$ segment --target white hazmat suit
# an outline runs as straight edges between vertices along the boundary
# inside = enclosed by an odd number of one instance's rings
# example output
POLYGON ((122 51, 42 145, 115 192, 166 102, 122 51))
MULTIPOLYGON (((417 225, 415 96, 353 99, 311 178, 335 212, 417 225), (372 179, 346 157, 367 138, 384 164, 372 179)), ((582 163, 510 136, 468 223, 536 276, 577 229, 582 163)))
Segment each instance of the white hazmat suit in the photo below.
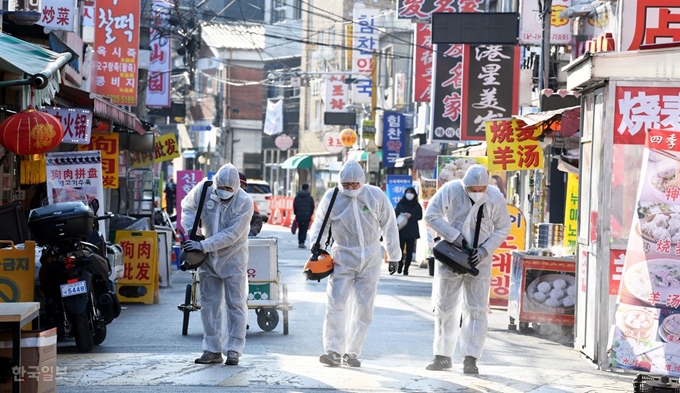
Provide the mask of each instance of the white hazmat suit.
MULTIPOLYGON (((225 164, 216 172, 213 184, 208 191, 200 219, 202 232, 206 239, 201 242, 202 250, 210 256, 198 269, 202 309, 201 314, 204 329, 203 350, 215 353, 235 351, 242 356, 246 338, 248 282, 247 278, 248 246, 247 240, 253 208, 253 202, 246 192, 241 189, 238 171, 232 164, 225 164), (225 186, 231 187, 235 192, 230 199, 223 201, 216 195, 216 188, 225 186), (225 301, 227 313, 227 327, 224 326, 223 312, 225 301)), ((184 228, 191 228, 195 219, 204 180, 195 186, 181 202, 182 212, 181 223, 184 228)))
POLYGON ((485 257, 478 264, 479 275, 475 277, 469 274, 457 274, 440 262, 437 263, 432 295, 435 317, 435 327, 433 349, 435 355, 452 357, 458 336, 460 333, 462 354, 477 359, 481 356, 487 332, 488 320, 488 306, 492 267, 493 252, 505 241, 511 227, 511 223, 505 198, 497 187, 489 185, 489 175, 485 166, 473 165, 468 171, 463 179, 448 182, 438 190, 428 205, 425 220, 443 239, 453 243, 461 233, 472 248, 479 206, 483 206, 478 248, 483 249, 485 257), (488 186, 487 191, 473 204, 464 187, 488 186), (463 317, 462 328, 460 327, 461 313, 463 317))
MULTIPOLYGON (((332 351, 342 354, 351 354, 359 356, 373 316, 374 302, 383 261, 380 240, 382 233, 389 261, 400 261, 402 257, 399 242, 399 235, 395 215, 390 200, 380 188, 364 184, 365 178, 363 170, 355 160, 349 160, 340 171, 340 182, 359 182, 361 186, 357 195, 353 197, 346 195, 347 190, 340 189, 330 213, 329 219, 320 242, 323 248, 330 227, 334 241, 330 253, 334 260, 334 270, 329 279, 327 286, 327 305, 323 331, 324 352, 332 351)), ((312 243, 316 241, 334 190, 329 188, 319 203, 310 232, 312 243)))

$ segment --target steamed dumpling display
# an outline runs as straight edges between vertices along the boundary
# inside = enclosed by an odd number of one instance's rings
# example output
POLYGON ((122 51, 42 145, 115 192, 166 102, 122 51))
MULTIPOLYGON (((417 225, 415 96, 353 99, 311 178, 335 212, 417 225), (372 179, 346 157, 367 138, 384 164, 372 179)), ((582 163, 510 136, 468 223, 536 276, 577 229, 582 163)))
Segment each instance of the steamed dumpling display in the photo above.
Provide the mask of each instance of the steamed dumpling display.
POLYGON ((575 295, 575 286, 571 285, 573 286, 569 286, 566 290, 567 296, 574 297, 575 295))
POLYGON ((561 305, 561 301, 551 297, 547 299, 544 304, 547 306, 552 307, 558 307, 561 305))
POLYGON ((575 302, 575 300, 573 297, 569 296, 568 296, 561 300, 564 307, 569 307, 574 306, 575 302))
POLYGON ((565 292, 563 290, 555 288, 550 293, 550 297, 556 300, 560 300, 561 299, 565 296, 565 292))
POLYGON ((539 291, 545 294, 549 293, 552 289, 552 286, 547 282, 541 282, 537 287, 538 291, 539 291))
POLYGON ((554 288, 562 290, 566 288, 567 286, 567 284, 565 280, 561 279, 556 279, 558 280, 554 280, 552 284, 554 288))
POLYGON ((533 296, 535 300, 541 303, 546 302, 544 301, 548 298, 546 294, 542 292, 535 292, 533 296))

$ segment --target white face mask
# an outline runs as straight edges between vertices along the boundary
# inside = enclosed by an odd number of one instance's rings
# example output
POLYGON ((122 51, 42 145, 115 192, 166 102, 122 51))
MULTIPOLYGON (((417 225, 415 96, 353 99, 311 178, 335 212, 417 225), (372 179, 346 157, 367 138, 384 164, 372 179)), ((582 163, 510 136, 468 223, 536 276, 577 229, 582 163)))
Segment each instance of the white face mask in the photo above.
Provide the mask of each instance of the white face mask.
POLYGON ((468 196, 475 202, 477 202, 484 194, 485 196, 485 192, 468 192, 468 196))
POLYGON ((234 196, 234 192, 229 191, 217 189, 216 192, 216 193, 222 201, 223 200, 227 200, 234 196))
POLYGON ((349 197, 353 198, 359 195, 361 188, 360 188, 356 190, 348 190, 344 189, 342 190, 343 194, 349 197))
POLYGON ((406 193, 405 195, 406 199, 410 201, 414 199, 415 195, 416 194, 410 193, 406 193))

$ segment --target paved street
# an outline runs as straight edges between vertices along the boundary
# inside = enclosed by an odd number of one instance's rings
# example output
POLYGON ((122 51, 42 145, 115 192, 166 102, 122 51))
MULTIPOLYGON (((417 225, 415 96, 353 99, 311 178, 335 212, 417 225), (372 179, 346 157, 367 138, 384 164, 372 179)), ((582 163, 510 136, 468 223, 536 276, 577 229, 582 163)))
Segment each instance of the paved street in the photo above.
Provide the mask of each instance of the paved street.
POLYGON ((159 305, 125 304, 121 316, 109 326, 109 334, 105 342, 88 354, 78 354, 70 342, 59 343, 58 360, 58 392, 211 392, 216 391, 251 392, 277 391, 286 392, 399 392, 611 392, 632 391, 632 376, 598 371, 576 351, 567 337, 524 335, 507 330, 508 317, 504 311, 493 310, 490 316, 490 329, 484 355, 479 362, 480 376, 465 376, 462 372, 462 358, 456 355, 453 369, 445 372, 426 371, 425 367, 432 358, 433 318, 430 308, 431 279, 426 269, 412 268, 410 276, 388 275, 385 266, 378 291, 374 320, 361 356, 362 368, 328 368, 317 362, 322 350, 322 323, 324 314, 326 282, 305 282, 301 272, 309 251, 297 248, 297 240, 287 228, 265 225, 262 236, 279 236, 279 265, 282 283, 288 284, 289 298, 295 308, 290 313, 290 334, 283 335, 282 322, 274 331, 264 332, 258 327, 254 310, 249 311, 249 328, 245 352, 239 366, 197 365, 192 361, 201 353, 202 330, 199 312, 192 312, 188 336, 181 336, 182 314, 176 306, 184 301, 185 286, 190 280, 190 273, 177 271, 172 275, 172 287, 161 289, 159 305))

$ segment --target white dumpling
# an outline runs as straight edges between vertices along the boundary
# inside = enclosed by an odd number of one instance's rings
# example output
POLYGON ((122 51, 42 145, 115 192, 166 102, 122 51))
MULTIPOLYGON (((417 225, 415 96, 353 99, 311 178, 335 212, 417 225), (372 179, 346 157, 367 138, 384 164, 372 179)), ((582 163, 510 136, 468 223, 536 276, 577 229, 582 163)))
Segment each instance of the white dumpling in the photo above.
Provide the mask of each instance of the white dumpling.
POLYGON ((575 286, 573 285, 571 286, 569 286, 566 290, 567 296, 574 297, 575 293, 575 286))
POLYGON ((550 283, 546 282, 541 282, 537 287, 538 291, 539 291, 546 294, 550 292, 552 289, 552 287, 550 283))
POLYGON ((544 304, 547 306, 552 307, 558 307, 561 305, 561 301, 553 298, 548 298, 545 302, 544 304))
POLYGON ((555 288, 550 293, 550 297, 556 300, 560 300, 561 299, 565 296, 565 292, 563 290, 555 288))
POLYGON ((541 292, 536 292, 535 294, 534 292, 533 298, 537 301, 541 303, 545 302, 546 298, 547 300, 547 296, 545 293, 541 292))
POLYGON ((575 299, 572 297, 568 296, 561 300, 564 307, 569 307, 574 306, 575 302, 575 299))
POLYGON ((561 279, 556 279, 558 280, 554 280, 552 284, 554 288, 562 290, 566 288, 567 286, 567 284, 565 280, 561 279))

